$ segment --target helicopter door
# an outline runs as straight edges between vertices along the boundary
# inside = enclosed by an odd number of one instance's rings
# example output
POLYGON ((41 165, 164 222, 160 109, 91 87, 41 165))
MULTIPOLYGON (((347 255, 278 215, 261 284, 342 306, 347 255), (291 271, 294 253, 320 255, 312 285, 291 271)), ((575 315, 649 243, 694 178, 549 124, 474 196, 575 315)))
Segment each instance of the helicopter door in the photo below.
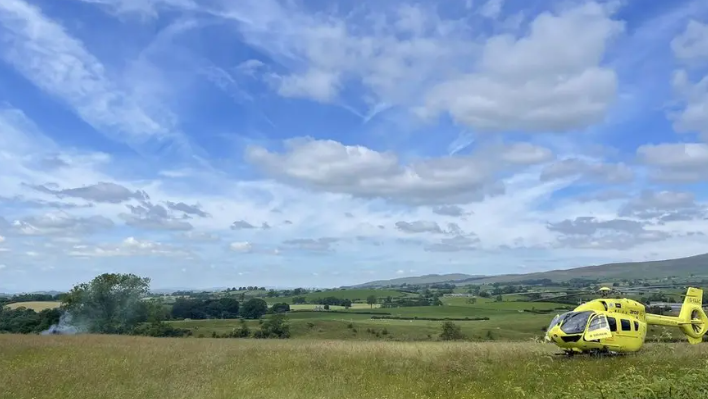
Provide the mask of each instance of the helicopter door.
POLYGON ((587 341, 610 338, 612 337, 612 334, 606 316, 602 314, 598 314, 593 317, 590 322, 584 335, 584 339, 587 341))

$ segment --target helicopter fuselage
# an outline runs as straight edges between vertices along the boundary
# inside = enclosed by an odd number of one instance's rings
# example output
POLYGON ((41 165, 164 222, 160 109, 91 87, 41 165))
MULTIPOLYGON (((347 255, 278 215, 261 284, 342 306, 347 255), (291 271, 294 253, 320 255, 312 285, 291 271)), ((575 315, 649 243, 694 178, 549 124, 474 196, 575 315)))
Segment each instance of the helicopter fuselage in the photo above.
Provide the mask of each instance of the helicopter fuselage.
POLYGON ((546 340, 554 343, 559 347, 568 351, 579 352, 603 351, 618 352, 636 352, 642 348, 647 332, 646 311, 643 304, 629 299, 597 299, 578 306, 572 311, 556 316, 547 329, 546 340))
POLYGON ((649 324, 678 328, 686 337, 690 344, 699 344, 708 332, 708 317, 702 308, 703 290, 689 286, 679 316, 666 316, 648 313, 642 303, 626 298, 608 298, 596 299, 580 305, 573 310, 556 316, 548 326, 545 339, 570 353, 599 351, 620 353, 637 351, 641 349, 645 341, 649 324))

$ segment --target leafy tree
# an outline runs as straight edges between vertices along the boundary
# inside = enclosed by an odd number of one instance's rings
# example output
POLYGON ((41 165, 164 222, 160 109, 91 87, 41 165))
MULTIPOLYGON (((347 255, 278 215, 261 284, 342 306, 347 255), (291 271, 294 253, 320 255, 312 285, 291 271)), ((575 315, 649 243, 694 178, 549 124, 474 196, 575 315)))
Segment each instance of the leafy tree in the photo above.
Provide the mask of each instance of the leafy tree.
POLYGON ((249 319, 258 319, 267 313, 268 309, 267 303, 263 299, 257 298, 251 298, 242 305, 241 312, 242 317, 249 319))
POLYGON ((98 276, 88 283, 83 283, 76 286, 68 293, 62 302, 61 308, 72 315, 72 318, 82 324, 88 332, 114 334, 126 333, 133 329, 141 322, 146 321, 149 315, 149 304, 142 300, 149 292, 150 278, 142 278, 133 274, 119 274, 105 273, 98 276))
POLYGON ((53 325, 58 323, 61 316, 60 310, 56 309, 45 309, 38 313, 33 310, 22 307, 16 309, 0 308, 0 333, 28 334, 33 333, 39 333, 48 329, 53 325))
POLYGON ((223 297, 218 299, 210 298, 206 299, 196 298, 177 298, 172 306, 171 314, 174 319, 183 319, 188 318, 195 319, 224 318, 236 318, 239 314, 239 303, 235 298, 229 297, 223 297))
POLYGON ((290 309, 290 305, 286 303, 276 303, 271 307, 271 311, 274 313, 283 313, 288 312, 292 309, 290 309))
POLYGON ((292 303, 295 304, 303 304, 307 303, 307 301, 305 297, 299 296, 301 297, 293 297, 292 299, 292 303))
POLYGON ((369 295, 366 300, 369 305, 373 308, 373 305, 377 303, 377 297, 374 295, 369 295))
POLYGON ((440 335, 440 339, 445 340, 459 340, 465 338, 461 331, 460 326, 450 321, 446 321, 442 323, 442 330, 440 335))

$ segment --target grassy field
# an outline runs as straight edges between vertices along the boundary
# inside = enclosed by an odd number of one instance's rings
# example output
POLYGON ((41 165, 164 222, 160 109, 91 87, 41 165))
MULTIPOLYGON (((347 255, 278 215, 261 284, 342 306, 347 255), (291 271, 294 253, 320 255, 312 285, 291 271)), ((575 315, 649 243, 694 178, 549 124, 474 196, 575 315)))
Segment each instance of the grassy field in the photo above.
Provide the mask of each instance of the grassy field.
MULTIPOLYGON (((379 340, 408 341, 427 341, 435 339, 441 331, 441 320, 415 320, 371 319, 372 315, 351 312, 341 313, 319 312, 291 312, 286 315, 293 339, 314 339, 379 340)), ((388 311, 395 317, 434 317, 439 318, 480 317, 489 316, 490 320, 455 321, 469 340, 501 339, 506 340, 530 340, 543 334, 542 328, 548 324, 553 316, 546 314, 520 313, 516 311, 506 311, 446 306, 441 307, 418 307, 374 310, 374 313, 388 311)), ((220 334, 228 333, 239 326, 239 320, 229 319, 173 321, 169 323, 180 328, 187 328, 193 331, 194 336, 210 337, 213 332, 220 334)), ((258 321, 252 320, 247 322, 250 328, 255 329, 259 328, 258 321)))
POLYGON ((61 303, 53 301, 35 301, 31 302, 18 302, 5 305, 11 309, 16 309, 20 307, 24 307, 28 309, 32 309, 37 312, 47 309, 51 309, 58 308, 61 303))
MULTIPOLYGON (((350 309, 357 310, 366 310, 377 309, 382 306, 379 304, 370 305, 363 303, 353 303, 350 309)), ((323 305, 307 304, 299 304, 295 305, 290 305, 290 310, 314 310, 316 306, 321 306, 323 305)), ((345 307, 341 306, 330 305, 330 310, 345 310, 345 307)))
POLYGON ((699 398, 708 396, 708 345, 666 344, 650 344, 639 354, 616 358, 564 358, 552 356, 556 349, 550 345, 527 343, 411 343, 332 341, 152 338, 120 336, 34 336, 0 335, 0 397, 17 399, 180 398, 198 399, 241 398, 257 399, 272 398, 310 399, 327 398, 435 398, 444 399, 467 398, 599 398, 603 397, 646 398, 670 397, 677 398, 699 398))
POLYGON ((335 289, 318 292, 313 292, 300 295, 285 297, 267 297, 261 298, 271 305, 275 303, 285 303, 292 304, 293 297, 304 297, 308 303, 314 300, 329 297, 334 297, 342 299, 346 299, 366 305, 366 300, 368 296, 373 295, 380 300, 389 296, 396 298, 408 296, 411 295, 397 290, 381 289, 346 289, 338 290, 335 289))

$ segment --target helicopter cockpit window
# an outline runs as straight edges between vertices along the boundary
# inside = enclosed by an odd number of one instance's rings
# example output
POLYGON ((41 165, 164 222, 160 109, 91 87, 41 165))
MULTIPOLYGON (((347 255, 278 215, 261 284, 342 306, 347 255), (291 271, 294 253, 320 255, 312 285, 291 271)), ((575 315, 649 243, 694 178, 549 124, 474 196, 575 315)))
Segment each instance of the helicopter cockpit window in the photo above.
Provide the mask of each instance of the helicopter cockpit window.
POLYGON ((576 334, 584 332, 587 325, 588 320, 593 313, 594 312, 587 311, 585 312, 573 312, 569 314, 561 326, 562 331, 567 334, 576 334))
POLYGON ((588 327, 588 331, 590 332, 595 331, 601 329, 609 329, 608 323, 606 317, 605 317, 601 315, 597 315, 599 316, 593 318, 590 323, 588 327))

